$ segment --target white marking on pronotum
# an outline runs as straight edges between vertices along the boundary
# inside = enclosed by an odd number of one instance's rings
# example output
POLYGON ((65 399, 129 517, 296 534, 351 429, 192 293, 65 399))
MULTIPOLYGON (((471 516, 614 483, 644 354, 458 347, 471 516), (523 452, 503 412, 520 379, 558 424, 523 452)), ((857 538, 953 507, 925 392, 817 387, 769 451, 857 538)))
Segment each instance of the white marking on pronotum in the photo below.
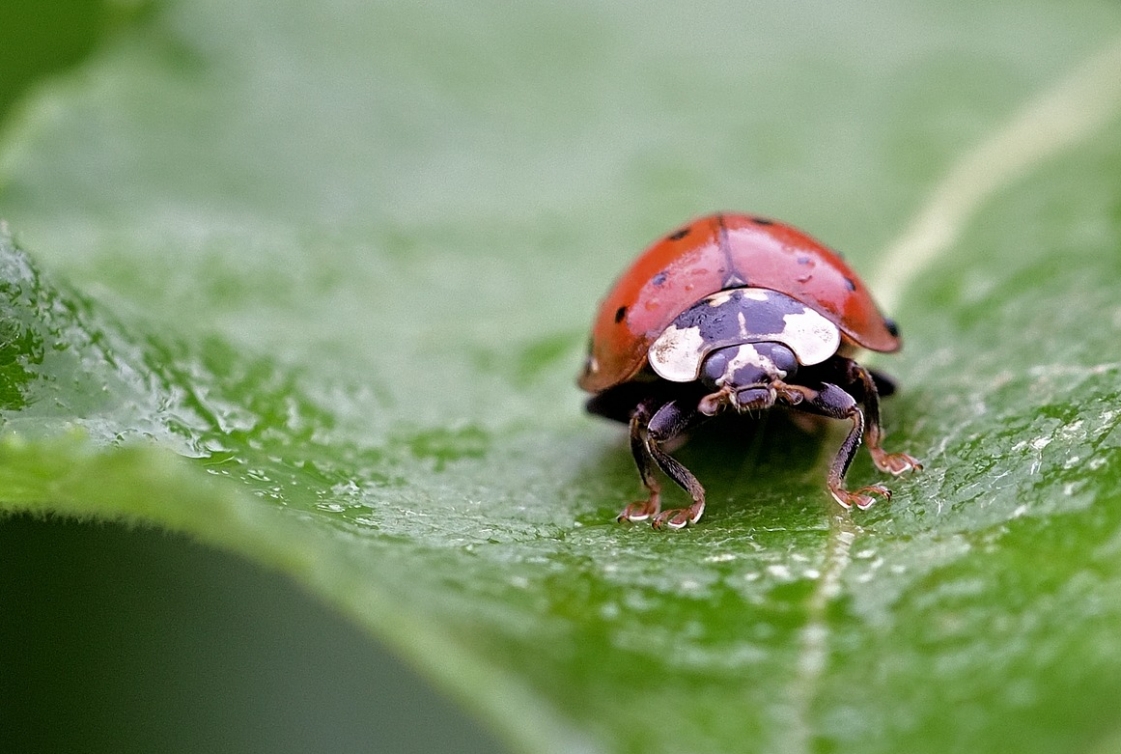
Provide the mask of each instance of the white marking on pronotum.
POLYGON ((736 292, 743 289, 735 288, 721 291, 706 298, 710 307, 718 307, 726 303, 732 299, 736 292))
POLYGON ((670 325, 654 342, 650 347, 648 357, 651 366, 659 376, 672 382, 689 382, 697 378, 705 341, 697 327, 679 328, 675 325, 670 325))
POLYGON ((836 325, 814 310, 807 307, 801 313, 785 315, 783 332, 777 339, 793 351, 801 364, 808 366, 823 362, 835 354, 840 346, 840 332, 836 325))
POLYGON ((871 278, 879 301, 885 311, 895 310, 905 287, 946 249, 953 245, 974 213, 996 193, 1048 159, 1090 136, 1121 114, 1121 37, 1111 45, 1088 60, 1056 85, 1031 100, 1008 123, 970 151, 944 176, 923 208, 899 238, 888 248, 871 278))

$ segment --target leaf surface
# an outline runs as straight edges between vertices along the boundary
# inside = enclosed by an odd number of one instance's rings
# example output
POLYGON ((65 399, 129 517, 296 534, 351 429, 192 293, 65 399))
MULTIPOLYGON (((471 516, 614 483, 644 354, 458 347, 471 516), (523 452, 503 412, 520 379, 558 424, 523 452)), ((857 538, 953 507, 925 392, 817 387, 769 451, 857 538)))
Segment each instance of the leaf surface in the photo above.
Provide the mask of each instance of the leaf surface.
MULTIPOLYGON (((1121 740, 1115 701, 1121 693, 1121 467, 1118 395, 1121 259, 1121 98, 1108 72, 1121 13, 1109 3, 906 6, 874 0, 811 11, 786 5, 614 6, 386 5, 170 1, 120 34, 76 74, 43 87, 10 118, 0 148, 0 210, 19 240, 3 237, 0 493, 3 508, 142 520, 189 533, 290 573, 409 655, 522 749, 537 751, 1109 751, 1121 740), (900 356, 874 362, 898 376, 903 391, 887 405, 888 445, 923 458, 925 472, 890 482, 896 498, 865 513, 841 513, 824 492, 823 475, 838 437, 810 437, 773 419, 759 432, 704 432, 678 454, 708 486, 711 506, 701 526, 669 536, 611 521, 638 489, 622 430, 582 415, 574 381, 595 302, 634 252, 690 216, 725 207, 780 217, 843 249, 900 322, 908 345, 900 356), (1029 133, 1056 134, 1052 150, 1006 138, 1023 118, 1029 133), (1034 108, 1056 91, 1073 92, 1066 111, 1034 108), (1006 162, 970 162, 989 143, 1006 162), (917 220, 941 205, 951 209, 929 227, 917 220)), ((850 473, 854 485, 881 480, 863 456, 850 473)))

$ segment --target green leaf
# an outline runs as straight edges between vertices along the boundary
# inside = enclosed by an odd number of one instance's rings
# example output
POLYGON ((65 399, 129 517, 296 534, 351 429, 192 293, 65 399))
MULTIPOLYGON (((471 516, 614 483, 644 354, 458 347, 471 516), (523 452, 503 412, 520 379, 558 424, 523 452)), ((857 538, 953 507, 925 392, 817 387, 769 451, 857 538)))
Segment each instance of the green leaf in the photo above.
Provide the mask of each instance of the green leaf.
MULTIPOLYGON (((0 507, 154 523, 185 532, 285 571, 396 646, 524 751, 1112 751, 1121 739, 1115 700, 1121 693, 1121 413, 1118 391, 1121 263, 1121 102, 1117 7, 1100 2, 901 5, 874 0, 808 9, 784 3, 574 7, 433 6, 180 1, 164 3, 123 30, 77 73, 41 88, 9 119, 0 151, 0 210, 19 239, 1 238, 0 507), (700 526, 670 535, 614 524, 612 515, 638 491, 622 430, 582 415, 573 381, 597 297, 642 244, 695 215, 723 206, 781 217, 844 249, 903 326, 907 350, 874 363, 898 376, 903 391, 886 406, 890 446, 922 457, 923 473, 892 481, 895 498, 866 512, 841 513, 824 493, 823 474, 838 439, 809 437, 775 419, 754 434, 714 428, 678 453, 708 486, 711 506, 700 526)), ((879 478, 863 456, 849 474, 854 485, 879 478)))

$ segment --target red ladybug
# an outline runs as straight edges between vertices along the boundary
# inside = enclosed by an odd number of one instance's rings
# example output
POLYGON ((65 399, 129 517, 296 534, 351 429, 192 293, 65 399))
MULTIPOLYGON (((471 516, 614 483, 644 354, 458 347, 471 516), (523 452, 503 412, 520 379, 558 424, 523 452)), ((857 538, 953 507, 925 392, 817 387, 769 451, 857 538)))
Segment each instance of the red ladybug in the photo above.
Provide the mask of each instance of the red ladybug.
POLYGON ((692 473, 666 452, 666 445, 707 418, 729 409, 741 414, 755 413, 777 405, 826 417, 849 420, 852 425, 827 474, 827 487, 839 505, 864 509, 891 492, 879 484, 849 492, 842 481, 863 437, 878 469, 897 475, 922 466, 913 456, 882 450, 879 398, 894 391, 892 381, 849 358, 859 348, 892 353, 902 346, 896 324, 880 313, 863 283, 838 255, 798 229, 771 220, 736 214, 716 214, 696 220, 653 244, 622 275, 600 306, 579 387, 593 394, 586 405, 590 412, 629 423, 631 448, 649 498, 628 505, 618 517, 621 522, 651 519, 654 526, 678 529, 697 522, 705 510, 705 491, 692 473), (655 465, 692 496, 689 508, 662 511, 655 465))

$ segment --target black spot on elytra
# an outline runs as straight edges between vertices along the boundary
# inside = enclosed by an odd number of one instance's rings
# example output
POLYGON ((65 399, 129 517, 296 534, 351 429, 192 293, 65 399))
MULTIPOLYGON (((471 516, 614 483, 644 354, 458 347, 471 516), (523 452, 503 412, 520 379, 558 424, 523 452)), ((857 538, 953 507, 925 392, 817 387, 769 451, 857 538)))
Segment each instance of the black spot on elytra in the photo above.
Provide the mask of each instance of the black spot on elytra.
POLYGON ((667 272, 663 271, 658 273, 652 278, 652 282, 655 286, 659 286, 663 285, 667 281, 668 276, 667 272))
POLYGON ((775 224, 774 221, 765 218, 755 217, 750 218, 754 224, 765 226, 770 226, 775 224))
POLYGON ((622 322, 626 315, 627 311, 627 306, 622 306, 617 309, 615 313, 614 318, 615 323, 619 323, 622 322))
POLYGON ((671 241, 676 241, 680 240, 686 236, 690 233, 690 227, 685 227, 669 235, 667 239, 671 241))
POLYGON ((851 292, 856 291, 856 283, 850 278, 845 278, 846 288, 851 292))
POLYGON ((899 328, 897 324, 894 320, 889 318, 884 318, 884 324, 889 333, 894 337, 899 337, 899 328))

